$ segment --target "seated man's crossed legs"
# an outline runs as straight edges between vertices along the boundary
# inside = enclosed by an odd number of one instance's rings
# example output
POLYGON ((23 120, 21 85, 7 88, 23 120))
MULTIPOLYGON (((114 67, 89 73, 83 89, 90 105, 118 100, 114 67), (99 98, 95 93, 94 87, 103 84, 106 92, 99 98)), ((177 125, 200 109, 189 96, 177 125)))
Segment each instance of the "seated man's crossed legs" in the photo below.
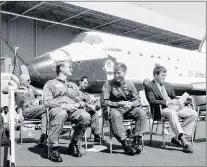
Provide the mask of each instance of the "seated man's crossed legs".
POLYGON ((126 154, 130 155, 134 155, 136 153, 140 153, 141 151, 141 149, 139 147, 139 142, 143 135, 146 131, 147 123, 147 117, 146 113, 142 108, 138 107, 135 108, 126 112, 125 111, 123 112, 117 109, 113 108, 112 107, 109 113, 109 120, 112 128, 112 132, 116 138, 122 145, 126 154), (129 145, 126 141, 127 135, 126 137, 125 129, 123 125, 123 119, 133 119, 135 122, 135 131, 133 143, 132 147, 130 146, 129 145))
POLYGON ((89 114, 85 111, 81 109, 79 109, 75 111, 69 112, 67 114, 67 111, 61 108, 52 108, 50 111, 49 116, 50 114, 50 121, 49 144, 49 158, 54 161, 59 162, 63 161, 62 160, 62 159, 59 152, 58 151, 58 145, 59 147, 58 140, 60 132, 61 131, 65 121, 67 118, 73 125, 75 123, 73 136, 70 144, 68 148, 68 154, 72 155, 76 157, 80 157, 82 156, 79 149, 78 144, 84 133, 86 129, 90 122, 90 114, 89 114))
POLYGON ((191 109, 186 107, 181 110, 177 111, 177 112, 171 109, 167 108, 163 109, 162 114, 162 116, 166 117, 169 119, 169 123, 171 128, 175 135, 175 137, 170 141, 173 143, 177 145, 178 146, 183 147, 183 151, 188 153, 192 153, 193 151, 191 147, 185 138, 184 134, 191 136, 193 132, 195 123, 195 121, 197 118, 197 112, 191 109), (179 117, 183 118, 183 121, 182 126, 179 121, 179 117), (181 144, 180 142, 181 140, 181 144))

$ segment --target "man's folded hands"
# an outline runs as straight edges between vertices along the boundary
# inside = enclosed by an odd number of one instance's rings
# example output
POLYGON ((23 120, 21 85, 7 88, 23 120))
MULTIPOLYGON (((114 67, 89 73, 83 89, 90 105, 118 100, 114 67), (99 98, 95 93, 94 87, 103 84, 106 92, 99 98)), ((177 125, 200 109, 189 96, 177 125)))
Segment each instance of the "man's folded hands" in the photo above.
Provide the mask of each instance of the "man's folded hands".
POLYGON ((127 101, 120 101, 119 104, 119 106, 125 108, 125 109, 129 109, 132 108, 133 102, 127 101))
POLYGON ((173 100, 167 100, 166 105, 166 106, 173 105, 171 104, 176 105, 182 107, 185 105, 183 103, 179 103, 181 102, 177 99, 171 99, 173 100))

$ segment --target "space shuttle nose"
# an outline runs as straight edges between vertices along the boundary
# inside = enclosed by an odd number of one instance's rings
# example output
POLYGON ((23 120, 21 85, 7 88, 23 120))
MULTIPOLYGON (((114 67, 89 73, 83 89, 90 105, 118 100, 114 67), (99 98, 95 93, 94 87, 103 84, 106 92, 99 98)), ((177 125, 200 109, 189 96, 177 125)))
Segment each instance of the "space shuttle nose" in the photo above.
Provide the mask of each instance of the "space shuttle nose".
POLYGON ((55 78, 56 76, 55 68, 56 64, 56 62, 63 60, 66 61, 72 61, 71 57, 65 50, 61 49, 57 49, 57 50, 50 52, 36 58, 30 62, 25 65, 27 66, 30 76, 32 85, 37 87, 42 88, 47 81, 55 78))

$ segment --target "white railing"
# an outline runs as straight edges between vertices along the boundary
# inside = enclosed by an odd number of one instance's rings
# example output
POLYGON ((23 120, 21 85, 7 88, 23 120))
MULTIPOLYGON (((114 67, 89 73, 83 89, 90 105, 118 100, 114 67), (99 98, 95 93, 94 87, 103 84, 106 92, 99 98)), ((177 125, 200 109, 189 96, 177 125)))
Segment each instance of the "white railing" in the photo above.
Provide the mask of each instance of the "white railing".
POLYGON ((1 65, 1 73, 12 73, 14 67, 12 66, 14 65, 5 66, 1 65))
POLYGON ((9 163, 11 163, 8 165, 13 167, 16 166, 15 159, 15 124, 14 120, 16 119, 14 119, 15 113, 15 108, 14 93, 15 87, 13 86, 9 86, 9 117, 8 119, 10 135, 10 154, 8 156, 9 163))

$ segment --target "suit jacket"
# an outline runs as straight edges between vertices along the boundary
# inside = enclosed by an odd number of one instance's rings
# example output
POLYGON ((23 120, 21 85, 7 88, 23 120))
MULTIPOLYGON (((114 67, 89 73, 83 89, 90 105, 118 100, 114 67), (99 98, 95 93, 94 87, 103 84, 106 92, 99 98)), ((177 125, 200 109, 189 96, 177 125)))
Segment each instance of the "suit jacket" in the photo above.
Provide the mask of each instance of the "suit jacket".
MULTIPOLYGON (((151 109, 151 112, 154 108, 154 119, 160 119, 161 117, 160 109, 159 105, 162 105, 162 108, 166 108, 166 101, 163 97, 162 94, 159 89, 155 81, 154 80, 150 82, 145 88, 146 97, 150 105, 151 109)), ((163 83, 167 92, 169 97, 172 99, 177 99, 177 98, 173 89, 170 83, 165 82, 163 83)))

